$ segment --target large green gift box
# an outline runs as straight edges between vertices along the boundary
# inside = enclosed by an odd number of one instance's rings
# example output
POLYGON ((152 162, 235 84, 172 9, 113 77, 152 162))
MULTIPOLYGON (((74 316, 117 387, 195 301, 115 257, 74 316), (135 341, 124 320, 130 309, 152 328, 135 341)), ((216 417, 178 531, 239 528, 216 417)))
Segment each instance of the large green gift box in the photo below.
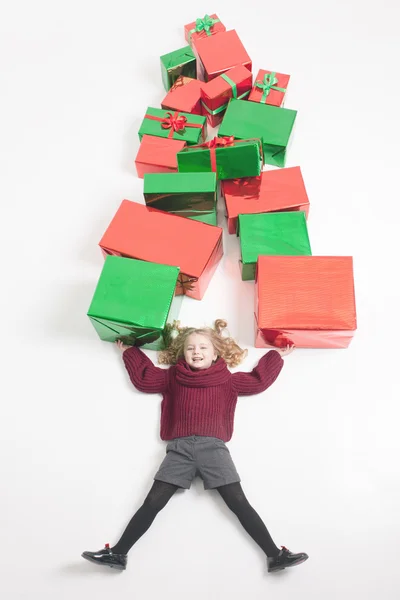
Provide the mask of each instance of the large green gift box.
POLYGON ((141 141, 144 134, 165 138, 184 141, 188 144, 197 144, 204 140, 207 134, 206 121, 206 117, 183 112, 165 110, 156 108, 148 107, 138 133, 141 141))
POLYGON ((218 133, 219 136, 233 136, 239 139, 260 138, 263 144, 264 158, 264 163, 280 167, 285 167, 286 151, 297 114, 297 111, 279 107, 242 100, 232 99, 229 104, 218 133))
POLYGON ((114 342, 119 339, 128 345, 137 345, 145 348, 157 350, 164 348, 168 343, 171 329, 168 325, 177 319, 183 296, 174 296, 179 271, 178 267, 113 256, 107 256, 89 309, 87 313, 100 338, 105 341, 114 342))
POLYGON ((185 47, 166 54, 160 57, 162 77, 163 83, 166 90, 168 92, 179 76, 183 76, 190 77, 196 80, 196 58, 191 46, 185 46, 185 47))
POLYGON ((147 206, 212 225, 217 225, 217 216, 216 177, 215 173, 171 173, 167 174, 157 173, 145 173, 144 178, 144 197, 147 206))
POLYGON ((308 233, 305 212, 299 212, 288 212, 253 214, 241 214, 238 218, 238 234, 240 238, 242 280, 255 280, 256 263, 259 255, 311 255, 311 250, 308 233))
POLYGON ((183 149, 177 153, 178 171, 188 173, 211 172, 215 172, 219 180, 242 178, 260 175, 263 166, 262 147, 260 139, 256 139, 236 140, 232 137, 223 138, 217 137, 210 141, 200 145, 193 146, 183 149))

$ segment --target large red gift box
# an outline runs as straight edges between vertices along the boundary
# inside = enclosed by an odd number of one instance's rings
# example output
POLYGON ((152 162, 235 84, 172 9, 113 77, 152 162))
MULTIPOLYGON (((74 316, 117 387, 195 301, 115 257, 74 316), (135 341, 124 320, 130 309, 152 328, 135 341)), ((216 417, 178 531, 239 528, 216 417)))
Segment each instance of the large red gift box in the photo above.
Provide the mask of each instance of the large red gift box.
POLYGON ((312 348, 346 348, 353 337, 357 326, 354 288, 353 261, 351 256, 259 256, 256 270, 255 311, 255 347, 283 347, 289 345, 312 348))
POLYGON ((208 123, 213 127, 219 125, 222 120, 224 113, 231 98, 244 99, 249 95, 252 87, 252 73, 245 67, 241 65, 231 69, 208 82, 202 84, 201 94, 203 111, 202 114, 207 117, 208 123))
POLYGON ((216 35, 198 40, 193 48, 197 61, 197 78, 206 82, 210 81, 219 75, 237 66, 241 65, 247 68, 251 73, 252 67, 252 62, 241 41, 236 31, 232 30, 220 33, 216 35))
POLYGON ((309 208, 309 202, 300 167, 291 167, 261 172, 261 176, 221 181, 221 192, 225 202, 229 234, 235 234, 237 227, 237 219, 239 214, 254 214, 258 213, 303 210, 308 218, 309 208))
POLYGON ((104 255, 114 255, 174 266, 178 266, 180 270, 176 291, 177 295, 185 295, 200 300, 203 296, 223 254, 222 243, 222 228, 174 215, 127 200, 123 200, 115 215, 103 236, 99 244, 104 255))
POLYGON ((177 153, 181 151, 186 145, 185 141, 157 137, 144 134, 135 161, 136 170, 139 178, 143 178, 145 173, 162 173, 177 172, 178 168, 177 163, 177 153))

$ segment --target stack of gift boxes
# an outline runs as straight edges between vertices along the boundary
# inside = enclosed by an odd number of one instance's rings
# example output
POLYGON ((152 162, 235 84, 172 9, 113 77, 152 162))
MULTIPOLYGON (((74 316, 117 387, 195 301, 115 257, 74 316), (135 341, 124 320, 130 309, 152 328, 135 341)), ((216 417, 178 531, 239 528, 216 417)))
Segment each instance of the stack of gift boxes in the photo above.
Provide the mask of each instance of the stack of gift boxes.
POLYGON ((285 168, 286 154, 297 111, 283 107, 290 76, 270 70, 259 70, 253 83, 252 62, 235 30, 228 31, 215 13, 186 25, 184 31, 188 45, 161 57, 162 80, 167 93, 159 108, 148 106, 139 130, 140 147, 136 159, 137 174, 144 180, 143 192, 145 204, 124 199, 99 243, 105 260, 88 314, 101 339, 159 349, 168 344, 172 321, 177 318, 183 296, 201 300, 222 256, 222 229, 217 226, 217 197, 220 192, 225 202, 228 233, 238 235, 241 250, 240 271, 242 280, 255 280, 254 326, 256 347, 276 347, 292 344, 299 347, 330 348, 347 348, 356 329, 356 316, 352 256, 313 256, 307 229, 309 202, 300 167, 285 168), (207 141, 207 126, 219 128, 216 137, 207 141), (265 164, 279 168, 263 170, 265 164))

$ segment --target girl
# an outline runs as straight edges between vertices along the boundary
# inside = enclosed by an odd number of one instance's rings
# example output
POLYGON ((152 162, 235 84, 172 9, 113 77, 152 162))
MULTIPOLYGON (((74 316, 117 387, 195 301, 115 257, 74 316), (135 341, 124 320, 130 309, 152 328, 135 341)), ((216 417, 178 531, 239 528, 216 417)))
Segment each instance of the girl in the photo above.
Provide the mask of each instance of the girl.
POLYGON ((87 560, 122 571, 126 569, 128 551, 149 528, 159 511, 163 509, 178 488, 189 489, 197 472, 202 477, 205 489, 216 489, 248 533, 266 554, 269 573, 303 563, 309 557, 304 553, 293 554, 283 545, 280 550, 275 544, 261 518, 249 503, 242 489, 239 476, 225 443, 232 438, 234 414, 238 396, 256 394, 266 390, 277 378, 283 366, 282 356, 289 354, 293 348, 275 349, 263 356, 256 367, 249 373, 237 372, 232 375, 226 366, 236 367, 248 353, 239 347, 233 339, 221 334, 228 324, 222 320, 216 320, 213 328, 176 328, 179 334, 159 356, 159 363, 173 365, 168 369, 162 369, 153 365, 150 359, 137 347, 128 347, 118 340, 117 344, 123 353, 123 360, 133 385, 140 391, 150 393, 161 393, 163 397, 161 408, 161 438, 168 441, 165 458, 154 478, 154 483, 142 506, 132 518, 119 541, 112 548, 107 543, 104 549, 97 552, 84 551, 82 555, 87 560))

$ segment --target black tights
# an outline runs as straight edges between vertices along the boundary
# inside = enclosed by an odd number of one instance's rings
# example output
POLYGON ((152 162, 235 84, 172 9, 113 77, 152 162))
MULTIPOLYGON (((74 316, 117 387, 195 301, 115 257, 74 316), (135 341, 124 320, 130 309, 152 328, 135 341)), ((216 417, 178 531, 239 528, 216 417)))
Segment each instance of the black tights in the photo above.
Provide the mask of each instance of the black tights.
MULTIPOLYGON (((127 554, 130 549, 149 528, 159 511, 163 509, 178 488, 174 485, 156 480, 143 504, 132 518, 119 541, 111 550, 116 553, 127 554)), ((233 483, 217 488, 217 489, 226 504, 238 518, 245 530, 269 557, 277 556, 279 552, 261 518, 249 503, 239 483, 233 483)))

